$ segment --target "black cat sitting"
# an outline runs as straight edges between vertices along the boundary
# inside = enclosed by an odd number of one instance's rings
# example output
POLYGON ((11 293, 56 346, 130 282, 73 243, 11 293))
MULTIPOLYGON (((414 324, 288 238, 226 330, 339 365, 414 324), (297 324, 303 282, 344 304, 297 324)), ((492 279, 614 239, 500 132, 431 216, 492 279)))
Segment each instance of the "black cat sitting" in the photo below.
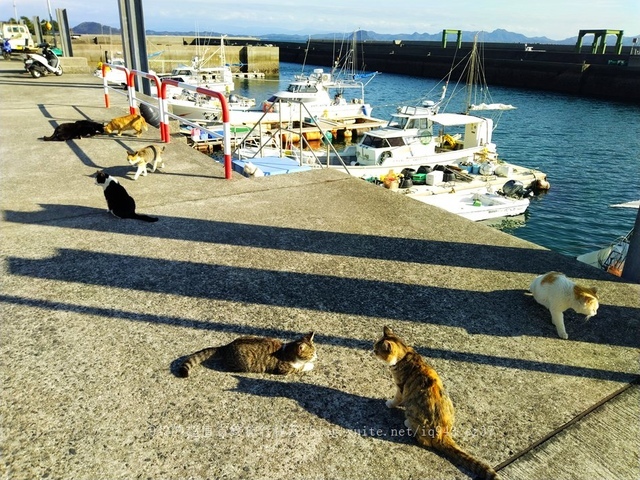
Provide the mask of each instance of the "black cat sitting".
POLYGON ((135 211, 136 207, 134 199, 129 195, 124 187, 120 185, 116 179, 102 171, 98 171, 95 175, 95 183, 103 188, 104 195, 108 206, 108 211, 118 218, 136 219, 148 222, 156 222, 159 218, 138 214, 135 211))

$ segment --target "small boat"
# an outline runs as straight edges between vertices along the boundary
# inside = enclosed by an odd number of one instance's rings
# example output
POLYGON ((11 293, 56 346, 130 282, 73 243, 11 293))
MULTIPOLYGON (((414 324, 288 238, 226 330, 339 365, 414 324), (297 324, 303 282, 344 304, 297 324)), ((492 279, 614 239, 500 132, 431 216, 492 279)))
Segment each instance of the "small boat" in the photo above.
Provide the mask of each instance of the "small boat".
MULTIPOLYGON (((161 79, 172 79, 185 84, 201 87, 224 94, 231 110, 238 110, 245 111, 255 107, 255 99, 251 99, 232 93, 235 88, 233 73, 230 66, 226 64, 223 38, 221 38, 220 48, 202 60, 197 54, 192 60, 191 65, 180 65, 172 69, 171 73, 157 75, 161 79), (220 65, 212 67, 204 67, 212 56, 220 51, 220 65)), ((221 106, 219 100, 185 89, 169 86, 167 90, 167 103, 174 115, 193 121, 214 121, 221 118, 221 106)), ((152 94, 155 94, 155 88, 152 86, 152 94)))
MULTIPOLYGON (((175 94, 167 99, 167 104, 174 115, 195 122, 210 122, 221 121, 222 117, 222 108, 218 99, 187 90, 183 90, 179 94, 175 94)), ((232 112, 238 111, 243 112, 249 112, 256 104, 255 99, 247 98, 233 93, 225 96, 229 110, 232 112)), ((262 112, 252 112, 255 114, 249 119, 259 119, 262 112)), ((242 124, 247 122, 241 121, 234 121, 235 124, 242 124)))
MULTIPOLYGON (((608 245, 597 250, 580 255, 576 259, 581 262, 606 271, 617 276, 622 276, 632 237, 636 228, 632 228, 627 234, 617 238, 608 245)), ((611 207, 634 208, 640 208, 640 200, 614 205, 611 207)))
MULTIPOLYGON (((106 80, 110 83, 114 83, 126 88, 127 84, 127 77, 125 72, 117 68, 113 68, 107 67, 105 71, 106 73, 106 80)), ((109 65, 126 67, 124 59, 120 57, 114 57, 107 63, 111 64, 109 65)), ((103 78, 102 67, 102 62, 100 62, 94 72, 94 76, 99 78, 103 78)))
POLYGON ((473 221, 479 221, 502 217, 516 216, 524 213, 528 207, 530 202, 528 197, 508 196, 503 193, 494 192, 485 188, 473 191, 465 191, 452 193, 432 194, 431 195, 408 193, 407 196, 416 200, 435 206, 473 221))

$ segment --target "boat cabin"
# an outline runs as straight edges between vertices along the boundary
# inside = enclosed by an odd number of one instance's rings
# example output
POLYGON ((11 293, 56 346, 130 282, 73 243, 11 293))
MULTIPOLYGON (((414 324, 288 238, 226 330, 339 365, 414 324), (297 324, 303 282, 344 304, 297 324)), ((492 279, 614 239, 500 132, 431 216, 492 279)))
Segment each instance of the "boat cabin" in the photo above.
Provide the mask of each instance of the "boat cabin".
POLYGON ((495 145, 491 144, 492 123, 491 119, 459 114, 434 113, 426 107, 405 107, 393 115, 386 127, 365 132, 356 149, 356 159, 359 165, 400 165, 423 159, 425 163, 447 163, 451 161, 473 160, 474 154, 485 147, 495 152, 495 145))

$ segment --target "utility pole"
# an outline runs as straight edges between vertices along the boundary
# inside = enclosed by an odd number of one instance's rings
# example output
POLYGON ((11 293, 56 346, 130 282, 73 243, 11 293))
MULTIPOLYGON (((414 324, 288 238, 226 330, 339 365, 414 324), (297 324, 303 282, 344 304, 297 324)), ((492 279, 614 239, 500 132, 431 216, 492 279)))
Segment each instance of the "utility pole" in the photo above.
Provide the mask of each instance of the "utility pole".
MULTIPOLYGON (((128 68, 145 72, 149 71, 146 45, 146 41, 142 0, 118 0, 119 7, 122 36, 125 59, 128 68)), ((147 95, 151 95, 150 81, 144 77, 142 80, 142 91, 147 95)))

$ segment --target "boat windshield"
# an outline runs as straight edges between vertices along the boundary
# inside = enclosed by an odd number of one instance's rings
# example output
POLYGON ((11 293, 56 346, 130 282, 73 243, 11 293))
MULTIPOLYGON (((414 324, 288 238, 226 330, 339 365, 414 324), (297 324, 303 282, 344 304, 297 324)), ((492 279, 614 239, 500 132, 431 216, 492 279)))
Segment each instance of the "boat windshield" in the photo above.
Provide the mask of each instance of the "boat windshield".
POLYGON ((288 92, 293 93, 317 93, 318 91, 317 87, 315 85, 309 84, 304 85, 298 84, 290 84, 287 90, 288 92))
POLYGON ((404 145, 405 143, 401 137, 393 137, 383 138, 365 134, 361 142, 361 146, 365 146, 373 148, 381 148, 396 147, 404 145))
POLYGON ((391 128, 395 128, 404 130, 407 129, 426 129, 430 128, 430 121, 426 118, 414 118, 403 116, 399 116, 393 115, 389 122, 387 126, 391 128))

